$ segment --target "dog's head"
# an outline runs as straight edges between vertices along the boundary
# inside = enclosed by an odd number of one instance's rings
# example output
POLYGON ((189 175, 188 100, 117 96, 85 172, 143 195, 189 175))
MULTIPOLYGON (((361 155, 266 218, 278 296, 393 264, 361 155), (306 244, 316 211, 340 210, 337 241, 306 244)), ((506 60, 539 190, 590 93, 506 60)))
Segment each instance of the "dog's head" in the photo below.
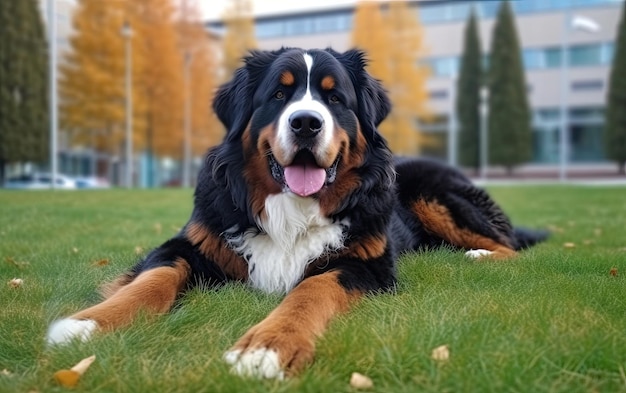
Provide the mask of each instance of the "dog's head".
POLYGON ((339 199, 363 182, 363 178, 355 172, 364 165, 368 155, 377 149, 386 151, 386 144, 375 129, 390 111, 390 102, 380 83, 365 72, 364 54, 356 49, 341 54, 332 50, 304 50, 292 48, 284 48, 277 51, 258 51, 245 58, 245 65, 236 71, 233 79, 220 88, 214 101, 214 110, 227 129, 225 144, 241 144, 244 158, 244 173, 252 201, 257 200, 256 212, 262 209, 262 202, 267 195, 282 192, 291 192, 302 197, 312 197, 327 201, 328 207, 337 207, 339 199))

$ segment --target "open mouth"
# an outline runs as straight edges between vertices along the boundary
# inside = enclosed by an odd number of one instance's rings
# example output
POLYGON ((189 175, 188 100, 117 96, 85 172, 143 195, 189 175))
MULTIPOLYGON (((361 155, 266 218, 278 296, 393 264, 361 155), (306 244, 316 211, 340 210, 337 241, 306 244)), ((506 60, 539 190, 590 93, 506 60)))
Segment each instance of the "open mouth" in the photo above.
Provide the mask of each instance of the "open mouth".
POLYGON ((297 153, 292 163, 287 166, 283 167, 277 162, 273 155, 270 155, 269 162, 271 173, 273 178, 282 185, 287 187, 290 191, 300 196, 304 197, 312 195, 318 192, 326 185, 333 183, 336 177, 337 169, 339 158, 328 168, 323 168, 318 165, 313 155, 310 151, 305 149, 297 153))

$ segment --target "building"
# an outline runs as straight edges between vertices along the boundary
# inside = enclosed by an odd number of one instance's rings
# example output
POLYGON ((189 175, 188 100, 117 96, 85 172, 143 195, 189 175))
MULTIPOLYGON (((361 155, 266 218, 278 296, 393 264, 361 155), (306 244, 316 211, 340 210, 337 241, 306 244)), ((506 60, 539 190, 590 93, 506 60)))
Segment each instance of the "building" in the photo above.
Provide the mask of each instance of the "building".
MULTIPOLYGON (((512 2, 526 70, 529 99, 533 112, 534 163, 546 166, 559 163, 561 113, 566 112, 569 153, 568 162, 585 164, 605 162, 602 136, 603 128, 603 114, 616 32, 623 0, 521 0, 512 2), (569 59, 568 66, 563 66, 563 57, 569 59), (567 48, 566 56, 562 48, 567 48)), ((432 77, 428 84, 430 104, 436 114, 436 122, 422 125, 422 131, 437 135, 443 141, 440 150, 428 152, 432 155, 450 159, 446 146, 448 132, 455 120, 450 117, 453 107, 455 78, 462 49, 463 31, 472 6, 479 17, 482 46, 486 52, 489 48, 494 20, 500 1, 412 0, 412 5, 423 25, 427 47, 429 51, 426 61, 431 65, 432 77)), ((307 11, 258 16, 255 20, 257 40, 261 49, 276 49, 282 46, 313 47, 331 47, 340 51, 351 48, 350 37, 355 6, 345 4, 331 9, 307 11)), ((218 31, 224 29, 220 21, 209 21, 208 28, 218 31)))

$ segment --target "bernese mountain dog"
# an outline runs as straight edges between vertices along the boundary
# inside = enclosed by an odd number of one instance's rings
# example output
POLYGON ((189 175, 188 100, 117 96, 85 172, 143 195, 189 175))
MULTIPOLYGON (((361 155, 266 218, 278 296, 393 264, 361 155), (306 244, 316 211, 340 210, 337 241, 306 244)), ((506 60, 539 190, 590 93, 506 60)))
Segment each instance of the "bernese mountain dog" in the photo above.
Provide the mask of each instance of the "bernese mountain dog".
POLYGON ((544 239, 544 233, 514 229, 506 215, 482 189, 475 187, 460 171, 428 160, 395 159, 377 128, 390 111, 390 101, 381 84, 367 73, 363 51, 308 50, 284 48, 274 51, 253 51, 231 81, 219 87, 212 106, 227 131, 223 143, 209 150, 195 190, 193 213, 183 229, 104 289, 105 301, 52 324, 47 335, 50 344, 89 339, 96 332, 110 331, 127 325, 142 311, 154 314, 167 313, 182 293, 196 285, 217 286, 235 280, 265 292, 286 294, 283 301, 262 321, 250 328, 223 356, 237 374, 280 379, 301 369, 314 358, 315 342, 335 315, 344 312, 364 295, 393 289, 396 282, 396 260, 400 253, 444 246, 466 250, 467 257, 497 259, 515 257, 516 251, 544 239))

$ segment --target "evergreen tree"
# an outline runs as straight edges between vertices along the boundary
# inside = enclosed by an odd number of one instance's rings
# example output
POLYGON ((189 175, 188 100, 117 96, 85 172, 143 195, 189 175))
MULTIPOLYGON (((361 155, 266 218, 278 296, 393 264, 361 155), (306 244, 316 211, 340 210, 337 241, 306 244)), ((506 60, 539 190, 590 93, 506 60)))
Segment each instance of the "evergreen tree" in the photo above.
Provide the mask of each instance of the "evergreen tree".
POLYGON ((505 166, 508 174, 512 174, 513 168, 531 159, 532 150, 531 117, 519 40, 516 29, 513 12, 509 1, 503 1, 500 5, 492 36, 491 51, 488 75, 489 98, 488 133, 489 164, 505 166))
POLYGON ((0 152, 0 181, 4 176, 4 165, 8 163, 27 162, 42 162, 47 160, 49 145, 47 47, 43 24, 36 0, 23 0, 19 1, 0 1, 0 152))
POLYGON ((459 76, 457 84, 456 109, 459 128, 458 151, 460 164, 477 170, 480 165, 480 129, 481 125, 480 106, 480 90, 483 84, 482 56, 480 39, 477 21, 474 11, 472 10, 464 31, 464 43, 459 76))
POLYGON ((605 137, 607 157, 618 164, 618 169, 620 174, 625 174, 626 158, 626 3, 624 1, 615 44, 615 53, 611 70, 607 100, 605 137))

